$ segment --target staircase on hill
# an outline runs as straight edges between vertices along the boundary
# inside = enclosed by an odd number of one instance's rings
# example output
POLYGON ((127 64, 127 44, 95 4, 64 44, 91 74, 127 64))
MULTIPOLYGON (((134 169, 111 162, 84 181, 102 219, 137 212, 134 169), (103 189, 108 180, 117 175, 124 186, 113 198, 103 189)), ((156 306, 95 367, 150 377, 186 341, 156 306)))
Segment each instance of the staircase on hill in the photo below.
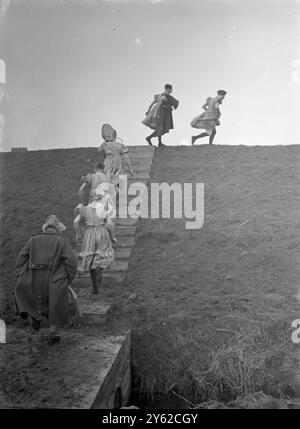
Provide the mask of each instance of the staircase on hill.
MULTIPOLYGON (((106 287, 115 282, 121 283, 125 280, 131 254, 133 248, 135 244, 136 234, 136 230, 139 219, 123 218, 118 218, 119 206, 117 200, 117 210, 115 234, 118 241, 114 244, 115 256, 115 260, 110 269, 103 271, 103 285, 106 287)), ((103 303, 102 299, 95 301, 91 301, 90 297, 91 293, 91 287, 89 275, 88 273, 77 278, 74 284, 79 298, 84 320, 87 324, 104 323, 110 308, 110 303, 103 303)), ((155 147, 137 146, 133 146, 128 149, 130 149, 129 154, 132 165, 134 176, 127 175, 127 181, 128 187, 132 183, 138 182, 146 184, 150 178, 150 173, 155 147)), ((128 203, 131 198, 128 195, 128 203)))

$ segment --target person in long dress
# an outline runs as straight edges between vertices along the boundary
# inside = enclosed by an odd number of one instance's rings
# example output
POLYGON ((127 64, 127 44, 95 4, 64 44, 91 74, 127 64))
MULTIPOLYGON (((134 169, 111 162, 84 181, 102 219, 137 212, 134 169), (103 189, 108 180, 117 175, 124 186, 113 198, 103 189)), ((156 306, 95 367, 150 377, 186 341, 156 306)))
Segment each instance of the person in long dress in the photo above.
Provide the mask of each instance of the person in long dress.
POLYGON ((170 131, 170 129, 174 129, 173 117, 172 113, 173 109, 177 109, 180 102, 171 96, 172 90, 172 85, 166 84, 162 93, 154 96, 154 100, 150 105, 146 114, 146 118, 141 122, 148 127, 154 130, 150 135, 146 137, 146 140, 151 147, 152 145, 152 138, 157 136, 158 140, 158 146, 165 146, 162 142, 162 136, 170 131))
POLYGON ((18 311, 22 319, 25 321, 30 318, 32 322, 32 326, 35 330, 39 330, 43 315, 49 320, 50 326, 50 334, 47 341, 50 345, 61 341, 57 331, 58 326, 68 326, 70 321, 69 318, 69 300, 70 286, 77 272, 77 263, 76 256, 71 245, 66 238, 62 236, 61 232, 66 229, 62 222, 54 215, 50 215, 46 219, 41 232, 34 235, 29 239, 19 254, 16 261, 16 272, 17 282, 15 290, 15 298, 18 311))
POLYGON ((227 92, 223 90, 219 90, 216 97, 211 97, 207 98, 206 103, 202 107, 204 110, 204 112, 194 118, 191 124, 192 127, 198 129, 205 129, 205 131, 196 136, 192 136, 191 140, 192 146, 197 139, 209 136, 209 144, 212 144, 216 134, 216 126, 221 125, 219 120, 221 116, 220 107, 224 99, 227 92))
POLYGON ((87 205, 80 204, 76 207, 75 212, 76 217, 74 221, 74 226, 76 234, 76 241, 82 240, 82 248, 79 254, 80 260, 80 264, 78 268, 79 272, 89 272, 92 284, 92 295, 98 295, 98 288, 101 284, 102 280, 102 270, 108 269, 114 260, 114 251, 112 246, 112 242, 109 230, 112 218, 112 209, 105 199, 106 193, 101 189, 101 184, 93 194, 92 201, 87 205))
POLYGON ((104 172, 110 181, 117 187, 119 183, 119 178, 120 174, 126 174, 126 170, 128 170, 132 177, 134 175, 130 159, 128 155, 129 151, 128 147, 121 141, 118 141, 117 134, 116 130, 109 124, 104 124, 102 127, 102 136, 104 141, 101 145, 98 150, 100 156, 104 157, 104 172))

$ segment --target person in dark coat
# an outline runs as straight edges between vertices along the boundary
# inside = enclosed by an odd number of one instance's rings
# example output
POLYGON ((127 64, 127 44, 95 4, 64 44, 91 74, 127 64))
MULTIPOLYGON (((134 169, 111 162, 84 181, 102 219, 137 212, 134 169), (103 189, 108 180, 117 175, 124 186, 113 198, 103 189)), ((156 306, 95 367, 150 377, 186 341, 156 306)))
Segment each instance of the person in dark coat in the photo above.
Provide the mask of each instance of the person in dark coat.
POLYGON ((172 91, 172 85, 166 84, 164 88, 164 93, 157 95, 155 95, 154 100, 149 107, 148 111, 146 112, 146 116, 142 123, 155 131, 146 138, 149 145, 152 146, 152 141, 150 140, 154 137, 158 137, 158 146, 165 146, 162 142, 162 135, 168 133, 170 129, 174 129, 173 118, 172 113, 173 109, 177 109, 179 102, 171 95, 172 91))
POLYGON ((42 232, 34 235, 29 239, 19 254, 16 261, 16 272, 17 282, 15 290, 15 298, 18 311, 23 319, 29 316, 32 320, 32 328, 39 330, 42 317, 46 316, 50 324, 50 335, 48 341, 49 345, 61 340, 57 333, 57 327, 68 325, 69 321, 68 305, 69 301, 69 286, 75 277, 77 270, 77 263, 76 256, 69 242, 61 234, 65 227, 54 214, 47 217, 45 224, 42 226, 42 232))

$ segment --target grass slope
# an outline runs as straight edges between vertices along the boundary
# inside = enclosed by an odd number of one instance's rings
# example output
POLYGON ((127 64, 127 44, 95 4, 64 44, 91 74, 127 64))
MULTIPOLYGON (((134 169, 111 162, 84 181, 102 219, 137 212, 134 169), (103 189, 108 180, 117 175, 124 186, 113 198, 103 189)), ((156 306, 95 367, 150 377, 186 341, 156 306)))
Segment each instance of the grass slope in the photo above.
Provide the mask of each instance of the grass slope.
MULTIPOLYGON (((185 230, 183 219, 141 220, 138 229, 138 240, 130 266, 126 286, 111 286, 104 294, 115 302, 114 318, 111 323, 117 326, 132 326, 134 330, 133 343, 133 360, 137 387, 147 403, 159 407, 170 403, 160 401, 160 396, 175 398, 174 394, 183 396, 192 403, 213 400, 232 400, 252 392, 262 391, 273 396, 299 396, 299 347, 291 342, 291 322, 300 316, 297 298, 300 271, 299 170, 300 148, 295 146, 275 147, 258 147, 200 146, 191 148, 183 147, 161 149, 156 152, 152 172, 152 182, 205 182, 205 221, 202 229, 194 231, 185 230), (134 292, 137 298, 127 300, 134 292)), ((13 269, 15 256, 30 234, 38 230, 47 214, 54 213, 61 217, 68 227, 67 234, 73 240, 72 211, 77 202, 77 192, 80 176, 90 170, 90 163, 86 161, 96 156, 96 149, 73 149, 32 152, 21 154, 1 154, 1 169, 2 233, 1 254, 2 306, 14 284, 13 269)))

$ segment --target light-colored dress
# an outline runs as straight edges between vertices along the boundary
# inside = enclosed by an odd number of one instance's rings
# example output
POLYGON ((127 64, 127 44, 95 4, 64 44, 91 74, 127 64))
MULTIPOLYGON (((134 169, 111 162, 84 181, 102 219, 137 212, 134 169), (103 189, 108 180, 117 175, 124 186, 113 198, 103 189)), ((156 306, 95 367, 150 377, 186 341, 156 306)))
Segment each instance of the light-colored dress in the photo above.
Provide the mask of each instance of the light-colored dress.
POLYGON ((81 253, 79 253, 80 261, 79 271, 84 272, 98 268, 106 269, 110 267, 114 259, 114 252, 108 228, 111 224, 111 217, 108 210, 105 217, 101 218, 97 215, 96 210, 97 204, 92 203, 86 206, 81 204, 76 207, 75 214, 80 214, 81 221, 84 225, 84 228, 81 253))
POLYGON ((221 125, 219 120, 221 113, 219 107, 220 104, 216 98, 209 97, 207 100, 205 106, 208 108, 204 112, 197 116, 192 120, 191 125, 194 128, 201 129, 205 129, 208 134, 210 135, 215 127, 221 125))
POLYGON ((159 94, 154 96, 154 101, 155 103, 147 114, 145 118, 142 122, 145 125, 154 130, 156 129, 158 123, 159 117, 160 108, 163 101, 166 97, 164 97, 164 94, 159 94))
POLYGON ((128 155, 129 150, 126 145, 116 140, 114 141, 104 141, 98 150, 100 154, 103 153, 105 157, 104 164, 105 167, 104 172, 108 178, 114 183, 114 181, 119 174, 126 174, 125 169, 123 165, 123 161, 125 161, 129 167, 130 165, 130 161, 128 155))

